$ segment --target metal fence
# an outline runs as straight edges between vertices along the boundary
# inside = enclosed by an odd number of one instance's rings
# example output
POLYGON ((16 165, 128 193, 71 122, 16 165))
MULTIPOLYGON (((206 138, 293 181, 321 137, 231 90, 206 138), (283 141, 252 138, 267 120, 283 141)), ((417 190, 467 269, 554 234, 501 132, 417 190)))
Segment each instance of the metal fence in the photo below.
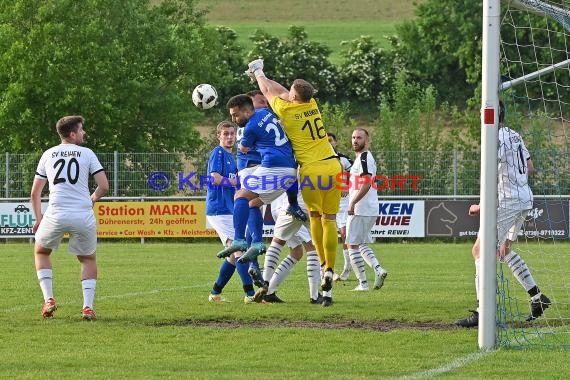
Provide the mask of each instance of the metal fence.
MULTIPOLYGON (((404 151, 376 153, 378 179, 377 184, 379 196, 387 197, 398 196, 419 197, 442 196, 479 197, 480 160, 479 152, 449 151, 404 151)), ((110 183, 109 196, 121 197, 180 196, 196 196, 205 195, 205 186, 200 186, 199 177, 206 175, 208 156, 203 152, 194 156, 177 153, 114 153, 96 153, 107 172, 110 183), (147 183, 150 175, 157 172, 161 173, 163 182, 169 182, 163 190, 155 190, 147 183)), ((531 186, 537 195, 555 195, 570 194, 570 153, 567 151, 554 157, 549 157, 548 152, 533 152, 537 174, 531 178, 531 186)), ((3 197, 8 198, 29 197, 36 166, 41 154, 17 154, 5 153, 0 159, 1 167, 5 169, 0 172, 0 182, 4 186, 3 197)))

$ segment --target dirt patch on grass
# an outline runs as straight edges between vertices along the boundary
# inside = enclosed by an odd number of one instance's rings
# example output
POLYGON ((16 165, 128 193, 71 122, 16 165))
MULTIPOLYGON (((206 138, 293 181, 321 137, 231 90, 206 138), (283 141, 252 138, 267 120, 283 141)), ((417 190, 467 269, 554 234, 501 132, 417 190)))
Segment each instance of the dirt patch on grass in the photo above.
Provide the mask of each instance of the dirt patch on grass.
POLYGON ((400 329, 408 329, 429 331, 430 330, 454 330, 459 328, 456 325, 448 323, 436 322, 406 322, 391 320, 365 321, 358 321, 354 320, 348 321, 290 321, 286 320, 282 321, 274 320, 247 321, 233 320, 198 320, 187 319, 175 321, 155 323, 157 327, 168 326, 224 328, 249 327, 262 328, 296 328, 319 329, 359 329, 379 331, 385 332, 400 329))

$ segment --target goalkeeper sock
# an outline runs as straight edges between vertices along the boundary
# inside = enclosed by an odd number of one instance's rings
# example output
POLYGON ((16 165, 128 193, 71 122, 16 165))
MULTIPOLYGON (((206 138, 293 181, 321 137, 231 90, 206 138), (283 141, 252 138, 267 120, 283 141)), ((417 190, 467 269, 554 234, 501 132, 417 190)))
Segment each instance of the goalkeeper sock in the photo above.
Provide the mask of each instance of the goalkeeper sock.
POLYGON ((311 236, 317 252, 321 265, 326 262, 324 251, 323 238, 323 227, 321 221, 321 216, 310 216, 310 224, 311 236))
POLYGON ((336 219, 332 219, 322 218, 323 238, 323 244, 324 252, 326 263, 326 270, 330 269, 334 271, 337 253, 338 238, 338 234, 336 226, 336 219))

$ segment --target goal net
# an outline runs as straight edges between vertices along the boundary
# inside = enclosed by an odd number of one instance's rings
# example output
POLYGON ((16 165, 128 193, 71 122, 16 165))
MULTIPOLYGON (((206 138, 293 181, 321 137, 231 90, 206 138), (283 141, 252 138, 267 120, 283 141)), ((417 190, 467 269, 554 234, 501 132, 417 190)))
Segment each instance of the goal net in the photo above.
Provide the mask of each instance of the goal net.
POLYGON ((497 344, 501 346, 516 347, 546 346, 570 348, 570 247, 569 236, 570 168, 570 0, 503 0, 502 5, 500 60, 501 83, 499 96, 506 106, 505 124, 520 133, 528 149, 536 171, 529 178, 529 183, 534 195, 534 203, 526 218, 518 238, 513 248, 527 264, 530 274, 543 294, 547 296, 551 303, 540 318, 527 322, 530 312, 530 297, 520 280, 515 278, 509 265, 499 262, 497 269, 498 280, 497 295, 497 344))

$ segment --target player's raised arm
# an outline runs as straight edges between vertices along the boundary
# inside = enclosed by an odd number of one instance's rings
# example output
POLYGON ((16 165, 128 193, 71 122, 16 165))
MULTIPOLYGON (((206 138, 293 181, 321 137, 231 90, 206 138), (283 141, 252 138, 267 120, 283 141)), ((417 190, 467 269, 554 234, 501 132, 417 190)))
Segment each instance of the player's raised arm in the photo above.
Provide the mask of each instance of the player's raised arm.
POLYGON ((273 97, 279 97, 284 100, 289 100, 289 90, 277 82, 266 77, 263 71, 263 59, 257 59, 249 63, 248 68, 249 66, 248 72, 253 74, 259 86, 260 90, 270 103, 273 97))

